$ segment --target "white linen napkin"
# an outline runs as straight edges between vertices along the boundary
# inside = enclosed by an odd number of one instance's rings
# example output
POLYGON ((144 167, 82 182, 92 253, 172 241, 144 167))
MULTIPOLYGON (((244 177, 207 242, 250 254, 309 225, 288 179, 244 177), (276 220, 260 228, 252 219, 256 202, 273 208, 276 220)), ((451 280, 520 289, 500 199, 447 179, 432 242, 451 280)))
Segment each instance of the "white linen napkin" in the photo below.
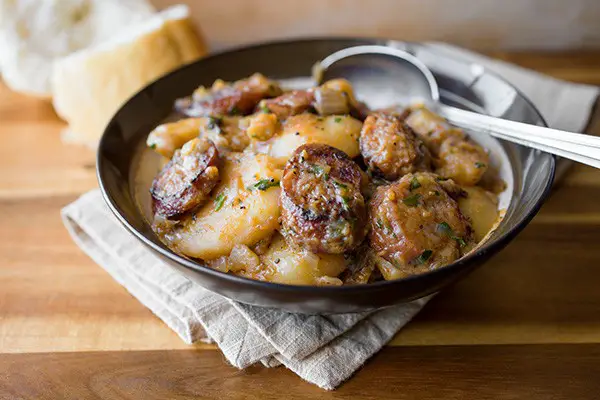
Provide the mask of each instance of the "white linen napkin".
MULTIPOLYGON (((261 308, 230 301, 195 284, 164 263, 128 233, 111 214, 97 190, 92 190, 62 210, 63 220, 74 240, 88 255, 143 304, 150 309, 187 343, 208 338, 217 344, 229 362, 237 368, 244 368, 260 361, 268 368, 282 364, 304 379, 325 389, 332 390, 353 374, 369 358, 378 351, 426 304, 430 297, 375 312, 322 316, 294 314, 274 309, 261 308)), ((538 107, 551 126, 579 132, 585 126, 599 88, 565 83, 536 73, 443 44, 431 44, 454 57, 474 61, 497 72, 522 90, 538 107)))

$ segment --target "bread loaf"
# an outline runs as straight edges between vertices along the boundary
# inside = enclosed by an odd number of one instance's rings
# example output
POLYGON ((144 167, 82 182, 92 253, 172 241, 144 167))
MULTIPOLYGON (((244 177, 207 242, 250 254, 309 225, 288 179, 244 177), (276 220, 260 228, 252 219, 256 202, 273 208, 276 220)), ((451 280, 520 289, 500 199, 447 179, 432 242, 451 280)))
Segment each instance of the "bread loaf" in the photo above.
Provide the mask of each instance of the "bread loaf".
POLYGON ((104 41, 130 25, 147 19, 156 12, 154 8, 145 0, 0 0, 0 67, 5 82, 13 90, 40 97, 47 98, 51 96, 50 78, 54 59, 66 56, 73 52, 104 41))
POLYGON ((186 6, 180 5, 164 10, 142 23, 133 26, 102 44, 76 52, 55 62, 52 75, 53 103, 58 115, 69 123, 69 127, 63 138, 68 141, 95 145, 110 119, 124 102, 148 83, 184 64, 196 60, 205 53, 205 46, 195 31, 189 18, 189 12, 186 6))

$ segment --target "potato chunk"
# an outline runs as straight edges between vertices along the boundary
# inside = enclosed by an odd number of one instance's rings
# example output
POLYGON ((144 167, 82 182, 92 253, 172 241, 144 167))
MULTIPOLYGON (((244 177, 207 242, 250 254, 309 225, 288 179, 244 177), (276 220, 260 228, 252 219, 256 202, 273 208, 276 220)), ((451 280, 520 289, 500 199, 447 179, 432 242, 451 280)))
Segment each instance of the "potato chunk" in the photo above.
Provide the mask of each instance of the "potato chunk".
POLYGON ((300 250, 289 246, 281 235, 277 234, 266 253, 260 259, 268 270, 272 271, 266 280, 273 282, 290 284, 313 285, 341 285, 342 282, 335 278, 344 271, 346 267, 346 262, 343 255, 339 255, 321 254, 317 255, 304 250, 300 250))
POLYGON ((236 244, 251 246, 272 234, 278 226, 279 210, 278 202, 280 193, 279 181, 281 177, 281 170, 277 169, 269 156, 263 154, 253 155, 249 154, 231 153, 226 158, 222 172, 221 182, 212 192, 209 201, 195 212, 181 220, 176 224, 167 228, 158 229, 165 243, 179 253, 192 257, 208 260, 229 254, 236 244))
POLYGON ((267 142, 262 150, 273 157, 279 165, 283 166, 299 146, 310 143, 317 143, 326 144, 343 151, 352 159, 360 154, 359 145, 359 139, 362 123, 356 119, 349 116, 333 116, 321 117, 311 114, 300 114, 289 118, 283 123, 282 131, 267 142))
POLYGON ((146 142, 148 147, 165 157, 171 158, 176 150, 180 148, 187 142, 199 136, 200 132, 200 127, 205 123, 204 118, 186 118, 178 121, 162 124, 156 127, 149 135, 146 142))
POLYGON ((477 242, 481 241, 497 223, 499 218, 498 203, 497 197, 492 193, 485 190, 479 187, 463 187, 468 195, 459 198, 458 202, 461 212, 468 218, 472 225, 474 238, 477 242))

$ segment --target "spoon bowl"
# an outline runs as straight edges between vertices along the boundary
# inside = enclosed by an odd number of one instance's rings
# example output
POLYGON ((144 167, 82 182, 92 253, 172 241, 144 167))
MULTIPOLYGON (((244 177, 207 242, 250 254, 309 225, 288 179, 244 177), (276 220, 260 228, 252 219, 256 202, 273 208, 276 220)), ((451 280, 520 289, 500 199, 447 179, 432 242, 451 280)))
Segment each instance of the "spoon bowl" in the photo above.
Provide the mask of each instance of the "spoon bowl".
POLYGON ((338 50, 321 61, 317 78, 318 82, 335 78, 344 78, 350 81, 355 89, 358 98, 363 101, 372 109, 378 109, 403 104, 422 102, 451 123, 461 128, 485 132, 497 138, 559 156, 598 168, 600 168, 600 138, 592 136, 564 131, 512 121, 471 112, 440 103, 438 85, 431 71, 417 58, 402 50, 382 45, 363 45, 338 50))
POLYGON ((319 82, 342 77, 351 82, 357 96, 373 109, 383 108, 400 103, 407 103, 419 101, 428 104, 438 104, 440 96, 437 83, 432 73, 420 60, 408 53, 401 50, 386 46, 372 45, 366 45, 347 48, 331 54, 320 62, 319 82))

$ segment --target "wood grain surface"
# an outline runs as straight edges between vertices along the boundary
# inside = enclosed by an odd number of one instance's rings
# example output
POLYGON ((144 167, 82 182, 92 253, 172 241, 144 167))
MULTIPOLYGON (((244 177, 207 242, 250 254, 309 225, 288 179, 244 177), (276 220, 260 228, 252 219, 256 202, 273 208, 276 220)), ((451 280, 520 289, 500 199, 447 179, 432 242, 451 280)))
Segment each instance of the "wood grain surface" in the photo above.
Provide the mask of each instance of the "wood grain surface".
POLYGON ((282 399, 440 399, 450 400, 541 399, 547 400, 570 399, 596 399, 600 389, 597 373, 600 362, 600 344, 559 344, 553 345, 441 346, 389 348, 374 357, 349 381, 336 391, 326 392, 311 384, 302 381, 291 372, 282 368, 272 369, 256 366, 240 371, 226 364, 218 351, 195 351, 185 350, 117 352, 56 353, 6 355, 0 364, 0 392, 13 399, 162 399, 254 399, 259 400, 282 399))
MULTIPOLYGON (((238 371, 228 365, 213 345, 186 346, 173 332, 74 246, 60 220, 59 209, 96 185, 93 150, 61 144, 59 137, 63 126, 48 103, 12 93, 0 85, 0 211, 0 399, 106 399, 277 398, 284 392, 288 398, 357 398, 590 399, 598 397, 600 366, 600 247, 600 171, 575 165, 530 225, 508 247, 479 270, 435 298, 390 344, 339 390, 329 394, 305 382, 283 368, 238 371)), ((491 55, 564 79, 600 85, 600 52, 552 53, 516 53, 496 52, 491 55)))

